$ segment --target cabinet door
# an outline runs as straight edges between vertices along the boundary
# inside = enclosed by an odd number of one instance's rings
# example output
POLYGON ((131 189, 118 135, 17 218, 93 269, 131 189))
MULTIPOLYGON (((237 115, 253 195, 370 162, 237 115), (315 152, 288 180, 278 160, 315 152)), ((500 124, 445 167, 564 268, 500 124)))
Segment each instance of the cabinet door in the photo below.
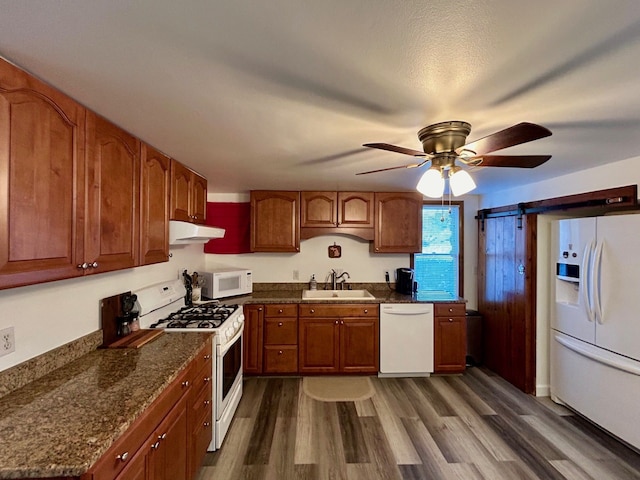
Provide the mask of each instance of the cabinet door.
POLYGON ((284 191, 251 191, 251 250, 255 252, 298 252, 300 247, 300 232, 299 228, 300 206, 300 192, 284 191))
POLYGON ((149 442, 148 468, 149 478, 155 480, 188 480, 187 447, 188 443, 187 430, 187 395, 184 395, 180 401, 172 408, 155 432, 149 442))
POLYGON ((300 373, 335 373, 339 371, 339 351, 340 347, 339 342, 339 320, 334 318, 299 318, 299 360, 298 364, 300 373))
POLYGON ((168 261, 169 255, 168 232, 170 185, 170 158, 144 143, 142 147, 141 170, 141 217, 140 236, 141 240, 140 255, 140 264, 144 265, 168 261))
POLYGON ((422 195, 414 193, 408 192, 404 193, 375 193, 375 229, 373 251, 377 253, 412 253, 421 251, 422 233, 422 195))
POLYGON ((338 227, 343 228, 373 228, 374 224, 374 194, 371 192, 338 192, 338 227))
POLYGON ((336 192, 308 191, 303 191, 301 194, 301 227, 335 227, 337 224, 337 198, 338 196, 336 192))
POLYGON ((87 111, 86 129, 87 139, 87 210, 85 230, 85 261, 90 265, 86 273, 95 273, 134 267, 137 263, 139 244, 139 233, 140 143, 138 139, 92 112, 87 111))
POLYGON ((146 449, 142 448, 131 458, 127 465, 115 479, 116 480, 148 480, 149 478, 147 472, 147 454, 146 449))
POLYGON ((0 58, 0 289, 82 275, 84 271, 77 266, 83 262, 82 221, 84 207, 85 139, 85 109, 74 101, 6 62, 0 58))
POLYGON ((206 220, 207 189, 207 180, 204 178, 192 172, 191 187, 191 212, 190 210, 191 221, 195 223, 204 224, 206 220))
POLYGON ((377 319, 363 318, 346 318, 340 320, 340 370, 345 373, 376 373, 379 369, 379 323, 377 319))
POLYGON ((171 164, 171 199, 170 216, 171 220, 191 221, 191 203, 192 199, 191 194, 191 171, 179 162, 172 159, 171 164))
POLYGON ((245 324, 243 335, 243 372, 246 374, 258 374, 262 373, 263 367, 263 339, 264 307, 261 305, 244 305, 245 324))
POLYGON ((455 373, 464 372, 466 365, 466 317, 462 316, 448 316, 442 317, 436 316, 434 323, 434 369, 436 373, 455 373))

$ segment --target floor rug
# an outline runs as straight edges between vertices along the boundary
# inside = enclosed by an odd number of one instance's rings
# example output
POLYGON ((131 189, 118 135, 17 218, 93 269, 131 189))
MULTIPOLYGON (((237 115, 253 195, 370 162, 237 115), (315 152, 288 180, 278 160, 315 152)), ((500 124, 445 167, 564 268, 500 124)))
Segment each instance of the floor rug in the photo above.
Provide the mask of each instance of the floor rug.
POLYGON ((316 400, 328 402, 355 401, 360 401, 370 398, 374 393, 373 385, 368 377, 321 376, 316 377, 303 377, 303 390, 306 395, 316 400))

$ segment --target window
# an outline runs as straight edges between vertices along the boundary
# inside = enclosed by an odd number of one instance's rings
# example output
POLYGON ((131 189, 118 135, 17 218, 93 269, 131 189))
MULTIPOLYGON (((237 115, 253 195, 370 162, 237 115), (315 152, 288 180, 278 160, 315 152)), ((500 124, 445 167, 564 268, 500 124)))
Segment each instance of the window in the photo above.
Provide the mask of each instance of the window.
POLYGON ((462 288, 462 249, 463 230, 462 226, 463 212, 463 202, 453 202, 449 205, 438 203, 424 202, 422 210, 423 219, 422 232, 422 253, 412 255, 412 264, 415 271, 415 280, 418 284, 418 298, 441 299, 454 299, 463 295, 462 288))

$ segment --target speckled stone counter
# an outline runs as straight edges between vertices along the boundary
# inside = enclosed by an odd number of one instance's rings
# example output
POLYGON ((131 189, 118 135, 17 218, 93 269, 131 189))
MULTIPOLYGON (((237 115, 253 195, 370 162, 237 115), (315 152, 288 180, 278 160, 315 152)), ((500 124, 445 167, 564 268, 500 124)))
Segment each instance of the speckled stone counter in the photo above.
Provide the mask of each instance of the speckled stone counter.
MULTIPOLYGON (((364 298, 350 301, 330 299, 302 299, 303 284, 293 284, 289 283, 271 284, 254 284, 253 294, 225 299, 225 303, 252 304, 283 303, 327 303, 331 304, 356 303, 460 303, 467 303, 464 299, 459 297, 454 299, 425 294, 404 295, 397 292, 385 284, 373 283, 357 283, 351 284, 353 289, 366 289, 376 298, 370 299, 364 298)), ((319 285, 318 290, 322 289, 323 285, 319 285)))
POLYGON ((84 473, 161 393, 196 355, 210 335, 205 333, 165 333, 140 349, 102 349, 93 351, 46 375, 0 398, 0 479, 71 476, 78 476, 84 473))

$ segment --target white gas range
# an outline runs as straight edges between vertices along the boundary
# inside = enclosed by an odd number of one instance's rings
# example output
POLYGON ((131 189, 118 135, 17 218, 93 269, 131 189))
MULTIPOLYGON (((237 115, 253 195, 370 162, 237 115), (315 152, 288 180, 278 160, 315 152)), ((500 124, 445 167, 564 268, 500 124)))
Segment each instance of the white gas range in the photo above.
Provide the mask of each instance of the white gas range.
POLYGON ((186 289, 181 280, 176 280, 155 284, 135 292, 140 308, 140 328, 163 328, 167 332, 196 332, 209 331, 214 333, 214 355, 212 372, 213 404, 213 416, 215 423, 213 438, 208 450, 212 451, 219 449, 227 432, 242 395, 242 335, 244 328, 244 318, 242 306, 223 304, 216 300, 211 302, 199 302, 192 306, 185 306, 186 289))

